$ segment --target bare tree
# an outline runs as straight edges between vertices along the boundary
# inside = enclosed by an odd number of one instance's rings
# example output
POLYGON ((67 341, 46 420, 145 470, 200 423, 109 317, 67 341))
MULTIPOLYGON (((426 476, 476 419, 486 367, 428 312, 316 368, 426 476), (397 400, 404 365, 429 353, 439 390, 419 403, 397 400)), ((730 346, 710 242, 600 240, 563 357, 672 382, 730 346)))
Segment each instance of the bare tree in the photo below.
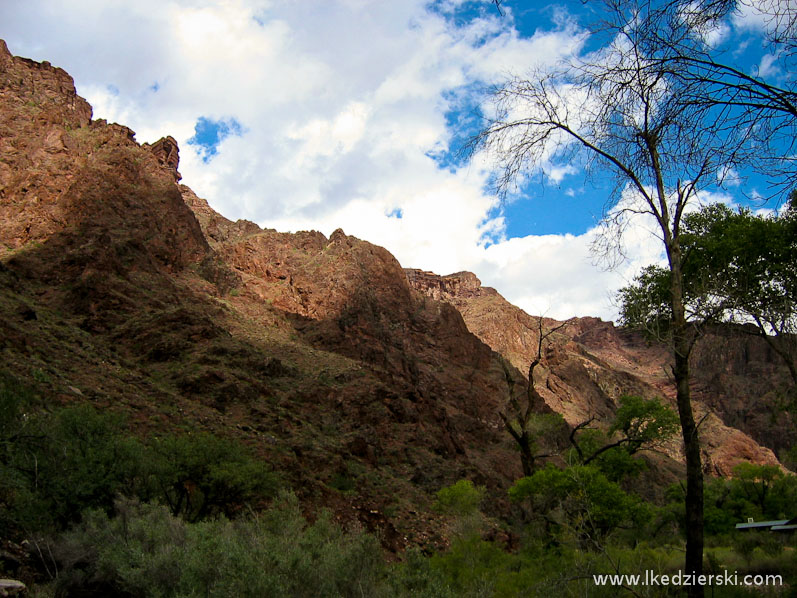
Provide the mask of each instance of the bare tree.
POLYGON ((506 410, 498 413, 506 429, 517 445, 520 454, 523 476, 529 476, 533 474, 537 460, 554 456, 551 452, 538 453, 540 449, 538 439, 549 435, 565 423, 559 415, 541 413, 541 409, 545 403, 536 388, 535 371, 542 361, 543 349, 551 336, 566 326, 567 321, 546 330, 541 316, 538 320, 538 340, 536 354, 529 367, 527 386, 524 393, 515 393, 515 381, 508 364, 502 360, 506 380, 508 385, 508 394, 509 398, 506 410))
POLYGON ((641 47, 654 69, 670 71, 684 86, 680 104, 705 111, 726 129, 746 130, 756 151, 746 156, 747 161, 767 173, 775 195, 783 196, 797 185, 797 163, 794 157, 797 134, 797 81, 792 77, 777 77, 773 72, 789 73, 794 71, 797 46, 797 7, 792 0, 668 0, 661 2, 630 0, 604 0, 615 10, 634 11, 640 17, 635 25, 640 33, 641 47), (772 62, 768 69, 755 67, 747 71, 736 65, 736 61, 711 42, 711 37, 722 30, 723 22, 736 12, 759 18, 771 53, 768 57, 772 62))
MULTIPOLYGON (((705 83, 689 75, 684 61, 665 59, 677 40, 649 34, 646 4, 607 0, 607 18, 602 27, 612 33, 611 43, 603 49, 550 70, 508 80, 491 92, 493 115, 471 145, 472 152, 483 151, 495 161, 497 189, 506 194, 529 172, 549 163, 582 163, 592 175, 614 174, 616 185, 604 219, 607 232, 594 249, 609 256, 633 216, 643 214, 654 222, 657 236, 661 239, 671 275, 668 302, 671 313, 671 339, 674 362, 673 373, 687 469, 686 524, 687 536, 685 570, 699 576, 703 566, 703 479, 698 432, 691 405, 689 359, 696 335, 686 319, 682 269, 684 261, 680 240, 682 218, 700 190, 717 183, 717 173, 749 163, 755 148, 750 128, 741 128, 727 119, 729 108, 721 102, 701 101, 700 89, 705 83)), ((694 586, 689 594, 702 597, 702 588, 694 586)), ((683 47, 687 47, 688 31, 681 29, 683 47)))

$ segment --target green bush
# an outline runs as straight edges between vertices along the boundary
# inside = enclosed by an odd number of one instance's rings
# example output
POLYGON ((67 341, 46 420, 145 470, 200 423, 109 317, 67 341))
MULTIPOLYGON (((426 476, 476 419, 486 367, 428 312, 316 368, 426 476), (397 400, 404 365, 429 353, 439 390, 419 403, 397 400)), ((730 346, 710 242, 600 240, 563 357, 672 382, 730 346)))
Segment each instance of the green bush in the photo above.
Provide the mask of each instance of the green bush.
POLYGON ((279 486, 279 478, 266 464, 252 457, 242 444, 206 433, 199 433, 181 436, 170 435, 152 442, 149 449, 149 481, 153 496, 167 504, 173 513, 193 522, 219 513, 231 517, 245 504, 255 500, 273 497, 279 486))
POLYGON ((76 521, 85 509, 101 509, 111 513, 115 497, 124 496, 163 501, 174 513, 194 522, 218 514, 233 515, 246 504, 262 502, 274 496, 279 486, 279 478, 266 464, 252 456, 244 445, 205 433, 161 438, 146 443, 128 434, 123 417, 112 413, 104 413, 87 404, 62 408, 50 413, 33 410, 33 394, 10 377, 0 375, 0 531, 7 533, 14 529, 30 532, 62 529, 76 521))
POLYGON ((8 449, 7 467, 12 470, 19 482, 11 509, 13 516, 18 523, 29 529, 46 529, 53 526, 62 527, 78 518, 81 511, 87 508, 110 508, 116 494, 135 494, 143 482, 143 445, 133 438, 123 435, 122 419, 116 416, 100 413, 89 405, 64 408, 53 414, 28 417, 27 433, 17 438, 8 449))
POLYGON ((601 546, 609 534, 621 526, 638 529, 650 520, 652 513, 651 505, 622 490, 618 484, 609 480, 597 467, 578 465, 561 470, 550 464, 547 467, 517 481, 509 491, 510 498, 516 502, 531 501, 535 512, 549 525, 554 522, 572 531, 584 548, 592 549, 601 546))
POLYGON ((66 595, 101 589, 113 595, 123 595, 184 598, 206 596, 254 598, 285 597, 353 598, 364 596, 387 596, 386 573, 378 542, 373 536, 357 531, 346 533, 324 512, 314 524, 308 524, 300 513, 296 498, 285 494, 276 508, 232 521, 224 517, 192 524, 171 514, 166 507, 126 500, 117 501, 116 515, 110 517, 102 511, 89 511, 79 526, 64 537, 56 550, 64 569, 59 579, 58 591, 66 595))
POLYGON ((437 499, 435 505, 436 510, 453 515, 463 516, 471 514, 478 510, 485 494, 485 488, 482 486, 477 487, 469 480, 463 479, 448 487, 443 488, 436 493, 437 499))

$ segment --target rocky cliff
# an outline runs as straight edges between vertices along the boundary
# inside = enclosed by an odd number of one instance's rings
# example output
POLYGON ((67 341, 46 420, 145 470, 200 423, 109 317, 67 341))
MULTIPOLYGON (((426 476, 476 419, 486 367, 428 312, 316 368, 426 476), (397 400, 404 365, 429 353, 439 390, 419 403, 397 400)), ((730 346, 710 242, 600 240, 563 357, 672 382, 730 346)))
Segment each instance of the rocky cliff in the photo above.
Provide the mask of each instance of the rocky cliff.
POLYGON ((412 290, 398 262, 386 250, 337 231, 329 238, 318 232, 286 234, 223 218, 187 187, 178 184, 179 149, 171 137, 142 147, 128 127, 91 119, 91 110, 63 69, 11 56, 4 44, 0 48, 0 342, 4 369, 30 382, 47 401, 56 404, 83 401, 124 413, 141 435, 168 428, 205 429, 247 441, 302 494, 309 507, 327 505, 342 519, 360 519, 368 528, 379 528, 389 548, 434 540, 441 518, 428 510, 436 490, 465 476, 490 487, 499 499, 490 508, 501 509, 506 486, 518 476, 519 465, 496 415, 507 382, 497 355, 468 331, 458 311, 446 303, 427 301, 412 290))
MULTIPOLYGON (((415 289, 427 296, 450 303, 460 311, 470 331, 524 373, 539 350, 540 332, 559 328, 543 348, 543 369, 537 380, 539 391, 551 409, 562 414, 570 425, 575 425, 595 415, 604 420, 611 418, 621 395, 628 394, 666 398, 674 407, 674 387, 670 378, 671 356, 665 344, 647 342, 640 334, 616 328, 612 323, 595 318, 574 318, 565 322, 531 316, 505 300, 495 289, 483 287, 475 274, 464 272, 443 276, 415 269, 405 269, 407 278, 415 289)), ((692 358, 693 372, 692 390, 695 401, 696 418, 700 421, 706 473, 729 476, 733 466, 740 461, 776 464, 774 451, 794 444, 794 428, 788 413, 778 413, 773 403, 778 391, 787 381, 786 369, 763 340, 738 327, 714 327, 699 339, 692 358)), ((673 442, 667 449, 672 458, 681 459, 680 442, 673 442)))
MULTIPOLYGON (((328 238, 319 232, 279 233, 246 221, 230 222, 179 181, 179 147, 169 136, 151 145, 138 145, 131 129, 91 118, 91 107, 75 93, 73 81, 61 68, 12 56, 0 41, 0 347, 3 368, 29 382, 49 405, 84 401, 122 413, 141 435, 166 429, 207 430, 246 441, 298 491, 309 508, 326 505, 342 520, 357 519, 370 529, 379 529, 386 547, 442 542, 442 519, 429 510, 435 491, 464 477, 487 486, 493 496, 486 509, 497 512, 506 508, 506 489, 520 474, 519 460, 498 416, 510 384, 522 384, 538 323, 466 273, 443 277, 403 269, 387 250, 337 231, 328 238), (499 352, 519 369, 504 367, 499 352)), ((546 349, 543 409, 559 410, 572 423, 588 415, 609 416, 623 391, 667 395, 667 380, 660 370, 667 353, 596 320, 577 320, 546 349)), ((713 470, 723 474, 738 459, 773 462, 772 453, 710 415, 704 432, 713 470)))

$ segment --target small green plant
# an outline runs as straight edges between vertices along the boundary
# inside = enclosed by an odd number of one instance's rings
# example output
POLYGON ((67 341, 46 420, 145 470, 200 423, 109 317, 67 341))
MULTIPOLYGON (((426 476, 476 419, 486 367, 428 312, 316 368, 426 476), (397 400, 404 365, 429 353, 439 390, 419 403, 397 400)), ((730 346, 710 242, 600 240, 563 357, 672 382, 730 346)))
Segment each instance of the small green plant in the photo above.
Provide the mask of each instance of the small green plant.
POLYGON ((443 488, 436 493, 437 499, 435 505, 435 509, 441 512, 461 516, 469 515, 477 511, 485 495, 485 488, 482 486, 476 486, 469 480, 463 479, 450 486, 443 488))
POLYGON ((36 382, 48 384, 51 383, 51 379, 49 375, 45 371, 40 368, 33 368, 31 372, 31 376, 36 382))

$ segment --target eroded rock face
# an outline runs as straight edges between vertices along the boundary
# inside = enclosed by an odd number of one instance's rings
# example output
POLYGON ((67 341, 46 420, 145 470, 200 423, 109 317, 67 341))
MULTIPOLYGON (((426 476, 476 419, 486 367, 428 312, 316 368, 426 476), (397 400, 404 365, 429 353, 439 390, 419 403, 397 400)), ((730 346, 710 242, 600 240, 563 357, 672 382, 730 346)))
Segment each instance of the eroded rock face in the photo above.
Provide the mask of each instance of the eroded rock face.
MULTIPOLYGON (((482 288, 474 275, 467 273, 439 276, 430 272, 407 269, 406 273, 411 285, 421 293, 450 303, 458 308, 471 332, 525 373, 538 351, 541 327, 545 331, 562 326, 543 348, 542 369, 537 372, 537 388, 549 407, 563 416, 569 424, 575 425, 593 416, 605 422, 612 417, 620 397, 626 394, 666 398, 675 409, 675 391, 669 374, 671 358, 666 345, 648 343, 638 334, 620 329, 597 318, 574 318, 564 323, 531 316, 509 303, 492 288, 482 288)), ((757 405, 756 397, 776 389, 786 372, 763 341, 745 333, 724 328, 699 340, 693 356, 693 394, 696 419, 701 421, 705 471, 715 475, 729 475, 734 465, 743 461, 773 464, 778 462, 771 448, 780 448, 769 427, 742 427, 744 431, 728 426, 734 408, 744 405, 757 405)), ((682 443, 673 440, 667 450, 674 459, 682 460, 682 443)), ((759 403, 755 410, 772 412, 772 405, 762 408, 759 403)))
MULTIPOLYGON (((491 489, 490 511, 507 510, 506 488, 522 474, 517 452, 498 415, 511 385, 523 385, 521 372, 504 366, 493 348, 525 372, 539 338, 539 320, 514 307, 468 272, 442 277, 424 271, 404 271, 389 251, 336 230, 328 237, 319 232, 280 233, 244 220, 228 221, 178 180, 179 151, 172 137, 142 148, 129 128, 91 119, 91 108, 76 95, 69 75, 47 64, 11 57, 3 43, 0 50, 0 344, 5 368, 25 379, 35 365, 51 380, 39 385, 43 397, 58 403, 87 400, 128 413, 141 430, 184 426, 242 438, 285 475, 313 506, 331 507, 337 518, 379 528, 394 550, 409 544, 441 544, 442 522, 428 508, 435 491, 465 477, 491 489), (355 495, 344 495, 328 487, 333 477, 362 471, 355 495), (388 506, 396 515, 389 521, 380 515, 388 506)), ((593 414, 610 418, 620 394, 667 395, 664 348, 651 347, 599 320, 572 320, 545 350, 540 389, 548 406, 575 423, 593 414)), ((707 418, 707 467, 725 473, 736 458, 766 461, 758 446, 711 415, 707 418)))
MULTIPOLYGON (((74 79, 61 68, 53 67, 48 61, 38 62, 24 58, 12 56, 4 40, 0 40, 0 96, 3 103, 12 103, 20 107, 24 106, 32 109, 46 105, 46 114, 37 116, 41 118, 40 122, 48 120, 54 124, 59 124, 73 128, 85 127, 90 123, 92 114, 91 106, 75 92, 74 79)), ((25 114, 32 114, 34 110, 24 110, 17 116, 23 119, 25 114)))
POLYGON ((471 272, 459 272, 445 276, 441 276, 428 271, 424 271, 416 269, 405 269, 406 276, 411 285, 426 296, 439 300, 445 298, 451 298, 455 297, 466 298, 497 293, 494 289, 481 286, 481 281, 471 272))
POLYGON ((502 429, 496 413, 508 379, 495 354, 468 331, 458 311, 446 303, 424 300, 412 291, 398 262, 386 250, 336 230, 330 237, 314 231, 286 234, 222 217, 187 187, 177 184, 178 148, 169 138, 142 148, 129 127, 91 120, 66 74, 47 65, 12 57, 3 52, 0 115, 0 346, 6 370, 29 379, 32 363, 49 374, 40 389, 45 400, 60 403, 84 401, 125 412, 140 428, 184 426, 242 438, 286 475, 315 507, 329 506, 343 522, 355 518, 380 528, 395 550, 408 543, 440 542, 441 518, 428 512, 429 495, 464 476, 491 487, 497 499, 489 509, 506 508, 506 488, 521 472, 512 444, 502 429), (325 484, 348 471, 366 472, 355 496, 342 496, 325 484), (393 522, 373 515, 395 502, 401 496, 393 522))
POLYGON ((160 164, 174 176, 176 182, 183 178, 178 172, 179 160, 179 148, 176 140, 171 135, 160 139, 152 145, 144 144, 142 147, 149 148, 160 164))
POLYGON ((103 238, 94 243, 95 263, 117 259, 111 254, 128 253, 135 246, 140 259, 153 259, 166 266, 180 268, 201 258, 209 250, 199 226, 174 183, 178 154, 176 142, 171 138, 164 138, 149 151, 136 144, 134 132, 127 127, 102 120, 92 121, 90 105, 76 94, 73 80, 66 72, 49 64, 11 56, 4 42, 0 42, 0 155, 4 156, 0 164, 0 254, 20 249, 33 243, 46 243, 55 259, 62 260, 69 256, 62 246, 72 236, 80 237, 85 246, 96 234, 103 238))

